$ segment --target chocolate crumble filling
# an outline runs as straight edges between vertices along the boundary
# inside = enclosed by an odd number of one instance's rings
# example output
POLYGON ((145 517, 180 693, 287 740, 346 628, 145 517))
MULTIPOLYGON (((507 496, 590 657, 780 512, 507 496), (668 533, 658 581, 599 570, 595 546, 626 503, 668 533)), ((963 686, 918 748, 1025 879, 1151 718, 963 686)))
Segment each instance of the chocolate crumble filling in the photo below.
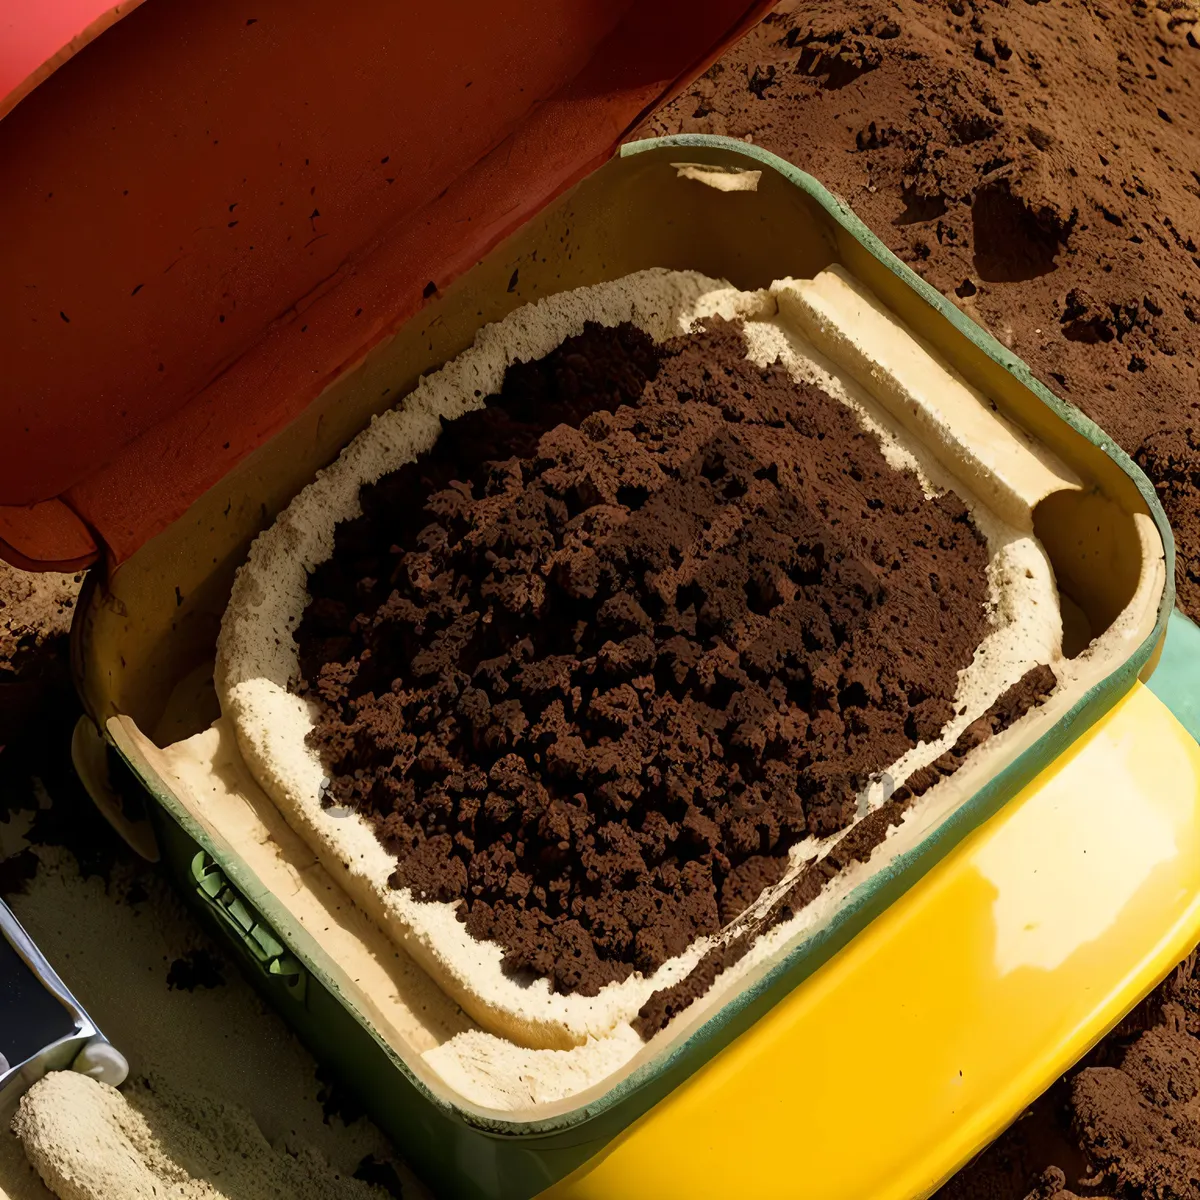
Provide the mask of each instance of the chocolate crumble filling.
POLYGON ((314 571, 298 635, 303 692, 319 700, 321 716, 311 737, 329 771, 328 802, 358 809, 397 862, 391 883, 429 901, 455 901, 471 935, 502 945, 506 969, 550 978, 553 990, 591 995, 636 970, 650 973, 702 936, 717 934, 784 875, 789 849, 806 837, 832 835, 855 822, 857 791, 919 741, 934 738, 952 715, 958 677, 987 631, 987 545, 955 495, 926 498, 914 476, 893 470, 850 410, 815 386, 793 381, 781 364, 754 365, 739 324, 717 320, 659 346, 634 326, 589 326, 540 361, 513 365, 483 407, 448 423, 431 451, 361 490, 362 516, 338 525, 333 556, 314 571))

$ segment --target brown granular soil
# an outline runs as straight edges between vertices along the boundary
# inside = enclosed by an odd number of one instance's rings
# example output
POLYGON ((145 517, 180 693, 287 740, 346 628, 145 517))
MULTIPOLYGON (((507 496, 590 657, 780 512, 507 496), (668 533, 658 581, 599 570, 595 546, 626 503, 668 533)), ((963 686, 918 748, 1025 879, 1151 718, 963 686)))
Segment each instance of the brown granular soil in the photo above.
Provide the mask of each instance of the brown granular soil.
POLYGON ((680 99, 651 116, 637 136, 700 132, 744 137, 809 171, 847 202, 899 257, 1024 359, 1047 386, 1094 417, 1163 489, 1178 546, 1177 581, 1180 608, 1200 620, 1200 452, 1200 395, 1196 367, 1200 349, 1200 4, 1195 0, 795 0, 740 41, 680 99))
POLYGON ((986 544, 956 496, 926 499, 916 478, 888 467, 876 442, 844 405, 781 368, 750 363, 740 327, 714 319, 705 329, 658 346, 632 326, 589 328, 540 361, 513 368, 485 407, 448 424, 432 451, 362 491, 363 516, 338 526, 333 557, 309 577, 310 602, 297 635, 304 688, 324 707, 313 736, 331 777, 327 800, 366 813, 398 865, 391 882, 429 900, 456 901, 472 935, 502 944, 507 967, 548 977, 557 990, 588 995, 636 970, 648 972, 733 920, 783 873, 796 842, 841 831, 857 818, 857 791, 919 740, 933 738, 952 715, 957 678, 986 632, 986 544))
MULTIPOLYGON (((649 120, 640 135, 709 132, 745 137, 808 170, 847 201, 896 254, 1027 361, 1042 381, 1096 419, 1151 476, 1176 536, 1178 604, 1192 619, 1200 619, 1200 219, 1200 9, 1195 0, 947 0, 806 0, 790 4, 733 47, 703 79, 649 120)), ((1072 1197, 1200 1197, 1194 1177, 1200 989, 1193 958, 941 1194, 956 1200, 1068 1200, 1072 1197)))

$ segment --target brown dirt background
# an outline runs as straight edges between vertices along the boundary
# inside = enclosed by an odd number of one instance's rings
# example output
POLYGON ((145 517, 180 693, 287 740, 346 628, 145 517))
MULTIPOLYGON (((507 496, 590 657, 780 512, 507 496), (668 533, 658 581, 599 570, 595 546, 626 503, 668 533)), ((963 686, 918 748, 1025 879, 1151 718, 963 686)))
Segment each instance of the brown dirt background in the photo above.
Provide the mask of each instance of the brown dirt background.
MULTIPOLYGON (((1200 427, 1196 361, 1200 351, 1200 7, 1198 0, 909 0, 905 3, 789 0, 682 97, 647 121, 640 136, 693 131, 743 136, 808 170, 845 199, 899 256, 1024 358, 1048 385, 1098 420, 1152 474, 1176 531, 1180 608, 1200 619, 1200 427)), ((158 878, 120 848, 71 777, 65 746, 74 717, 65 680, 65 636, 77 583, 68 577, 38 582, 0 567, 0 745, 0 887, 52 960, 64 962, 70 984, 117 1042, 178 1083, 196 1068, 179 1060, 175 1028, 205 1029, 204 1086, 247 1105, 269 1137, 299 1128, 346 1170, 365 1176, 379 1137, 321 1074, 274 1014, 259 1009, 231 962, 196 927, 158 878), (247 1062, 258 1045, 276 1067, 269 1103, 257 1096, 247 1062), (58 719, 27 739, 15 727, 49 699, 58 719), (217 1033, 234 1002, 247 1035, 227 1042, 217 1033), (93 914, 97 927, 81 942, 63 911, 93 914)), ((1200 976, 1194 954, 1106 1040, 939 1194, 945 1200, 1065 1200, 1071 1197, 1200 1197, 1200 976)), ((0 1129, 0 1195, 45 1200, 11 1136, 0 1129)), ((406 1175, 405 1195, 420 1196, 422 1188, 406 1175)))
POLYGON ((695 132, 742 137, 807 170, 847 202, 899 257, 1024 359, 1048 387, 1083 409, 1151 470, 1169 511, 1179 548, 1179 607, 1200 618, 1200 410, 1196 366, 1200 343, 1200 9, 1197 0, 945 0, 890 3, 874 0, 791 0, 737 45, 682 97, 648 119, 638 137, 695 132))
MULTIPOLYGON (((699 131, 744 138, 806 169, 847 202, 899 257, 1028 362, 1043 382, 1099 422, 1151 475, 1176 532, 1178 606, 1200 619, 1200 246, 1200 5, 1194 0, 907 0, 903 3, 788 0, 681 97, 645 122, 639 137, 699 131)), ((1068 1200, 1074 1196, 1200 1198, 1200 980, 1193 955, 1103 1043, 939 1194, 945 1200, 1068 1200)))

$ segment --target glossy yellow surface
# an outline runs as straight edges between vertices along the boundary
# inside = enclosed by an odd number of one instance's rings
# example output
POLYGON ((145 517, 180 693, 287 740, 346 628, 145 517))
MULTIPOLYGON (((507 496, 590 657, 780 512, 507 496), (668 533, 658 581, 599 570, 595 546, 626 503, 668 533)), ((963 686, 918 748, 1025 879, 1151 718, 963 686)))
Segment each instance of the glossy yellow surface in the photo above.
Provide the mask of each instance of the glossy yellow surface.
POLYGON ((589 1163, 543 1194, 543 1200, 654 1200, 756 1197, 811 1197, 817 1200, 907 1200, 928 1195, 999 1133, 1066 1068, 1086 1051, 1200 939, 1200 748, 1152 692, 1139 683, 1123 701, 996 816, 968 838, 828 964, 589 1163))

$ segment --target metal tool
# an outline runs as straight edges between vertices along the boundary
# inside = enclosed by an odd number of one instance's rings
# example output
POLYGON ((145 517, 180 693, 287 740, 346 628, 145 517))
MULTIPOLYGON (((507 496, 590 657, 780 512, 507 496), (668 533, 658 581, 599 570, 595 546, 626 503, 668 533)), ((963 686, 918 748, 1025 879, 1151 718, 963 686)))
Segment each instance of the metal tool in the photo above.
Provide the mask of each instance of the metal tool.
POLYGON ((13 1107, 23 1092, 52 1070, 71 1069, 117 1087, 130 1072, 125 1057, 106 1039, 5 904, 0 901, 0 1115, 13 1107))

